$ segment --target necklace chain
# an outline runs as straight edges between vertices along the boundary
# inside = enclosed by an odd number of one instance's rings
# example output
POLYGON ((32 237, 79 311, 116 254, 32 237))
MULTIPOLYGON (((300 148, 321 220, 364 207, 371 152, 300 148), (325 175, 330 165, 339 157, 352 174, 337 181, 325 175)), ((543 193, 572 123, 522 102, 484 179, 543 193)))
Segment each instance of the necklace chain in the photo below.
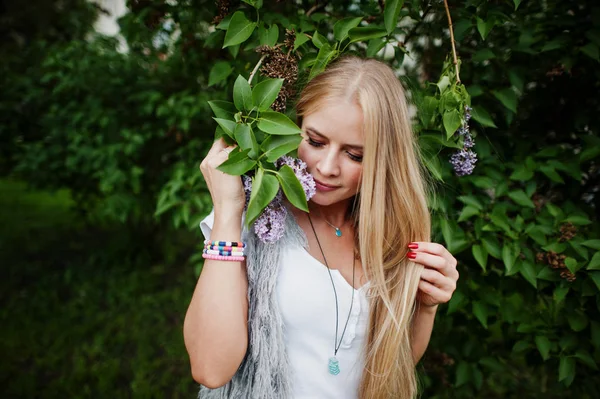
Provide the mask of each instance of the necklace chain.
POLYGON ((324 221, 330 226, 335 229, 335 233, 337 237, 341 237, 342 236, 342 232, 340 228, 335 226, 326 219, 323 214, 320 208, 319 211, 319 212, 324 221))
POLYGON ((355 257, 353 253, 352 280, 352 299, 348 315, 342 334, 340 338, 339 345, 337 339, 338 331, 339 315, 339 311, 337 293, 333 280, 332 275, 322 248, 312 221, 308 213, 308 218, 310 223, 318 245, 328 271, 334 292, 334 294, 336 305, 336 331, 334 345, 334 356, 336 356, 342 342, 350 317, 353 305, 354 300, 354 296, 355 272, 355 257))

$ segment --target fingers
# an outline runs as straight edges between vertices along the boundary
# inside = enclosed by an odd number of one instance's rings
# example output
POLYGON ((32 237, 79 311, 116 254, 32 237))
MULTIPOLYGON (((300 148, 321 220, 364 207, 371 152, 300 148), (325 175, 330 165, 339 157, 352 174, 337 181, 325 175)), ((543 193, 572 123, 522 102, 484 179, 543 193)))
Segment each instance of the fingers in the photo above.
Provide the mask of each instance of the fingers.
POLYGON ((444 292, 448 293, 450 295, 456 288, 456 281, 451 278, 447 277, 443 275, 439 272, 435 270, 424 268, 421 274, 421 281, 426 281, 431 284, 435 286, 444 292))
POLYGON ((424 265, 424 266, 439 270, 444 275, 458 279, 457 262, 455 258, 449 253, 445 247, 437 243, 425 242, 415 242, 408 245, 409 246, 411 253, 409 253, 409 260, 411 260, 424 265))
POLYGON ((207 155, 207 158, 213 156, 221 151, 227 147, 227 145, 223 138, 221 137, 213 143, 213 144, 207 155))
POLYGON ((436 302, 440 303, 444 303, 448 302, 451 298, 451 294, 422 279, 419 283, 418 288, 424 293, 435 299, 436 302))

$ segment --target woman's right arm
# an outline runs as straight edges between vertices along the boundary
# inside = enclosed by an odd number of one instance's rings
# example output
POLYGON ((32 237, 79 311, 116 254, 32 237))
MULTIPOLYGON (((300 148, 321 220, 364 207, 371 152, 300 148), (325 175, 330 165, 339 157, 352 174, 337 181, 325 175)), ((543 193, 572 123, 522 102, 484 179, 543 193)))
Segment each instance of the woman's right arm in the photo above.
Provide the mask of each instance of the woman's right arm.
MULTIPOLYGON (((245 262, 220 261, 206 259, 184 321, 184 340, 190 359, 192 376, 199 383, 210 388, 216 388, 229 382, 239 367, 246 353, 248 342, 248 285, 245 262)), ((215 217, 210 239, 225 241, 241 241, 242 214, 245 198, 240 178, 219 172, 216 167, 226 159, 227 155, 223 150, 227 145, 221 140, 217 140, 200 166, 209 188, 215 208, 215 217)))

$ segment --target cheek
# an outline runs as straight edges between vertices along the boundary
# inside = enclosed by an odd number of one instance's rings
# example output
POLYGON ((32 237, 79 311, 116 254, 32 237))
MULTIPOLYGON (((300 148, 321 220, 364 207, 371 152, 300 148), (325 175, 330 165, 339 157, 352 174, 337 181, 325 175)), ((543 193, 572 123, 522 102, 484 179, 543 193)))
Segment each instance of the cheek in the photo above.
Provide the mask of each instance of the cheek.
POLYGON ((349 181, 351 186, 360 189, 360 183, 362 170, 362 166, 360 165, 355 165, 357 164, 350 166, 346 167, 348 180, 349 181))
POLYGON ((315 156, 313 148, 304 140, 300 144, 298 148, 298 157, 307 164, 308 172, 312 172, 313 163, 315 162, 315 156))

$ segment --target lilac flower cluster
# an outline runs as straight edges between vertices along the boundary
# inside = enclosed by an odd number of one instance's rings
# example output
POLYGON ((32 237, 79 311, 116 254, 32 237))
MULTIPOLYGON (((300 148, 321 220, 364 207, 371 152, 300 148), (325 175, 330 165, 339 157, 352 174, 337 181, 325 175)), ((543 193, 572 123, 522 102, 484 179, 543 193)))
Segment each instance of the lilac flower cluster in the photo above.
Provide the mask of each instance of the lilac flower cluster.
POLYGON ((477 154, 471 150, 475 144, 474 140, 470 132, 468 123, 471 118, 471 114, 472 108, 468 106, 465 106, 465 112, 464 121, 461 127, 456 132, 459 136, 463 136, 464 139, 463 144, 463 148, 452 155, 450 161, 457 176, 463 176, 471 174, 475 168, 475 164, 477 161, 477 154))
MULTIPOLYGON (((254 229, 255 233, 262 242, 267 243, 275 242, 283 236, 287 210, 283 203, 283 194, 281 188, 273 199, 254 223, 254 229)), ((316 187, 313 176, 308 173, 306 163, 299 159, 293 158, 285 155, 276 161, 276 165, 279 169, 282 165, 287 165, 291 167, 304 189, 307 201, 316 193, 316 187)), ((242 176, 244 189, 246 197, 246 208, 249 202, 252 188, 252 179, 246 175, 242 176)))

